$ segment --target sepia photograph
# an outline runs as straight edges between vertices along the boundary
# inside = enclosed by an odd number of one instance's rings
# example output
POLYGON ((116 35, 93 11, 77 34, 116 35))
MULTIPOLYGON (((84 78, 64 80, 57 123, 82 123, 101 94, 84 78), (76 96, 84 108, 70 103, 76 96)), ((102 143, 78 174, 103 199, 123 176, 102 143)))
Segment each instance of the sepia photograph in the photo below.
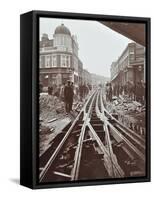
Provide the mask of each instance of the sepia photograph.
POLYGON ((146 159, 147 141, 146 116, 147 108, 146 85, 146 28, 145 23, 102 20, 65 19, 63 18, 39 17, 39 132, 38 171, 39 183, 52 183, 76 181, 114 180, 130 178, 146 177, 146 159))

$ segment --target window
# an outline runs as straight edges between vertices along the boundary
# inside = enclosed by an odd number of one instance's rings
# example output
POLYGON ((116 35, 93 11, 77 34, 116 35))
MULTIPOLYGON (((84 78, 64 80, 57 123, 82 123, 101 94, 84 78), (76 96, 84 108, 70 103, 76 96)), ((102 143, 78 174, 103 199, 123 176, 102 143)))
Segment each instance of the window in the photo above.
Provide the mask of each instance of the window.
POLYGON ((70 67, 70 56, 66 55, 61 55, 61 67, 70 67))
POLYGON ((133 54, 129 56, 130 63, 131 62, 133 62, 135 58, 135 56, 133 54))
POLYGON ((67 67, 70 67, 70 56, 67 56, 66 61, 67 67))
POLYGON ((67 56, 63 55, 61 57, 61 65, 62 67, 66 67, 67 65, 66 61, 66 57, 67 56))
POLYGON ((57 65, 56 55, 53 55, 52 58, 52 67, 56 67, 57 65))
POLYGON ((60 44, 60 37, 58 35, 57 40, 57 46, 61 45, 60 44))
POLYGON ((78 61, 74 56, 74 69, 77 73, 78 71, 78 61))
POLYGON ((50 56, 48 54, 45 58, 45 67, 50 67, 50 56))

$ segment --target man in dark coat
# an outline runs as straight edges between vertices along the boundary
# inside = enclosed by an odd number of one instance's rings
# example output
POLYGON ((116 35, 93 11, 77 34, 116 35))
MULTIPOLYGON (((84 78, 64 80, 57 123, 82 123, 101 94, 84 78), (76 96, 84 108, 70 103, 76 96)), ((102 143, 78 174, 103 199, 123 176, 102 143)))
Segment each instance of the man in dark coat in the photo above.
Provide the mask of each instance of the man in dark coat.
POLYGON ((74 94, 74 86, 72 81, 71 86, 72 89, 71 94, 73 95, 70 95, 70 101, 69 110, 72 111, 73 100, 74 94))
POLYGON ((66 113, 69 113, 70 112, 72 108, 70 107, 72 107, 73 99, 73 95, 74 95, 73 91, 73 87, 71 85, 70 81, 68 81, 67 84, 64 89, 64 95, 65 107, 66 113))
POLYGON ((111 103, 112 99, 112 86, 110 82, 109 87, 109 100, 111 103))

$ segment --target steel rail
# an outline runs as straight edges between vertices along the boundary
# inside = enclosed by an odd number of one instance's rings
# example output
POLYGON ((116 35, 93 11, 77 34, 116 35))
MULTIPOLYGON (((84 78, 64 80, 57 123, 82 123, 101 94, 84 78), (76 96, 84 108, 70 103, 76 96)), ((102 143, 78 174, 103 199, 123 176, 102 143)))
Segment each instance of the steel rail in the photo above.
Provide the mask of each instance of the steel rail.
POLYGON ((109 155, 110 159, 112 168, 112 175, 113 177, 116 176, 115 173, 113 166, 113 162, 112 159, 113 155, 112 157, 113 152, 111 144, 110 136, 109 135, 108 128, 105 121, 104 114, 105 113, 100 112, 99 107, 98 109, 98 105, 99 95, 97 95, 96 106, 95 108, 97 117, 99 117, 99 118, 102 122, 104 126, 105 132, 105 136, 108 149, 109 153, 110 157, 109 155))
MULTIPOLYGON (((137 144, 138 144, 143 151, 145 151, 145 145, 141 143, 141 142, 136 139, 131 135, 124 130, 124 128, 122 128, 119 124, 115 126, 122 131, 123 133, 124 131, 124 135, 125 134, 130 138, 137 144)), ((125 135, 125 137, 126 137, 126 136, 125 135)))
MULTIPOLYGON (((144 154, 133 145, 128 139, 119 132, 120 131, 116 129, 107 119, 107 118, 106 116, 106 120, 105 120, 107 124, 114 132, 115 133, 130 147, 133 151, 141 160, 145 162, 145 158, 144 154)), ((102 97, 101 99, 102 103, 101 102, 102 107, 103 105, 102 97)), ((105 108, 103 107, 101 108, 106 112, 105 108)), ((115 119, 115 118, 111 116, 113 118, 114 118, 117 123, 119 122, 115 119)))
POLYGON ((124 173, 117 161, 117 159, 114 153, 113 152, 111 141, 108 128, 106 121, 105 114, 104 116, 103 102, 101 100, 101 91, 98 97, 97 95, 96 108, 96 113, 100 120, 103 122, 106 136, 106 140, 108 148, 109 155, 108 155, 111 162, 112 168, 112 176, 115 177, 123 177, 124 175, 124 173), (98 106, 98 99, 100 95, 101 112, 99 109, 98 106))
POLYGON ((114 132, 115 133, 124 141, 126 145, 127 145, 133 150, 134 154, 135 154, 141 159, 145 162, 145 158, 144 154, 133 145, 130 141, 117 130, 111 123, 107 121, 107 123, 109 126, 114 132))
POLYGON ((39 176, 39 178, 40 182, 41 182, 45 175, 48 170, 57 156, 62 147, 67 139, 71 133, 73 129, 78 121, 82 113, 85 112, 85 109, 87 105, 90 101, 95 92, 95 90, 90 96, 89 98, 82 109, 81 110, 74 121, 73 122, 71 126, 67 132, 66 133, 64 137, 54 152, 51 156, 47 163, 46 164, 43 168, 39 176))
POLYGON ((125 134, 123 136, 118 128, 108 121, 108 117, 105 115, 105 111, 117 124, 119 124, 117 120, 108 113, 108 112, 104 107, 102 96, 102 90, 97 90, 92 92, 85 103, 85 104, 75 119, 71 126, 65 134, 63 138, 60 142, 55 150, 43 168, 41 172, 39 177, 41 182, 45 178, 46 174, 61 151, 69 138, 73 136, 73 130, 76 125, 80 121, 82 115, 82 122, 80 126, 78 139, 77 139, 75 152, 73 155, 73 166, 69 174, 63 174, 65 173, 55 171, 54 173, 58 175, 64 176, 68 178, 73 181, 74 180, 78 180, 80 175, 80 170, 82 154, 84 142, 86 131, 88 128, 90 139, 96 142, 99 148, 104 156, 104 165, 110 177, 120 178, 125 176, 125 173, 119 164, 116 156, 113 151, 111 140, 111 130, 121 139, 124 143, 126 145, 125 148, 128 148, 128 151, 132 152, 132 156, 137 156, 142 163, 146 161, 143 153, 129 141, 128 137, 134 141, 137 139, 133 140, 133 136, 130 136, 130 133, 126 133, 122 130, 125 134), (97 118, 99 118, 103 124, 105 132, 105 141, 107 145, 105 145, 97 133, 94 129, 92 123, 92 118, 91 114, 93 113, 93 107, 95 110, 97 118))
POLYGON ((126 127, 123 127, 125 126, 121 123, 114 117, 108 112, 110 111, 107 111, 104 107, 104 110, 111 118, 112 119, 118 124, 122 127, 128 131, 127 133, 128 136, 132 136, 128 133, 129 132, 139 139, 141 141, 144 143, 146 141, 144 139, 132 130, 130 128, 126 127))
POLYGON ((85 109, 84 112, 85 110, 84 115, 84 119, 83 117, 84 122, 82 126, 81 132, 79 138, 77 148, 75 154, 74 160, 75 160, 73 168, 71 174, 71 180, 78 180, 79 173, 80 167, 81 158, 82 154, 82 150, 83 144, 86 128, 90 120, 90 113, 92 109, 92 107, 95 97, 97 93, 95 93, 90 103, 89 109, 88 109, 87 114, 85 109))
POLYGON ((117 168, 117 163, 116 159, 112 159, 111 161, 111 155, 110 157, 109 153, 99 137, 96 132, 93 128, 91 124, 89 123, 88 122, 88 126, 99 147, 104 155, 104 158, 105 162, 109 162, 106 164, 106 168, 108 172, 108 174, 112 177, 118 177, 116 178, 124 177, 124 173, 122 169, 121 169, 119 165, 117 168), (109 170, 111 169, 107 169, 111 166, 113 166, 115 167, 110 170, 112 171, 111 174, 109 170), (109 164, 110 163, 112 164, 109 164))
MULTIPOLYGON (((104 155, 105 159, 105 162, 107 162, 106 167, 107 170, 109 175, 112 177, 124 177, 124 173, 122 169, 118 166, 117 168, 116 158, 115 160, 114 158, 113 164, 108 164, 112 162, 111 161, 109 153, 104 145, 98 136, 96 132, 93 128, 90 122, 90 115, 92 111, 92 107, 94 102, 95 97, 96 99, 96 94, 98 97, 98 91, 93 98, 93 100, 92 100, 89 108, 87 113, 85 113, 84 120, 84 124, 83 124, 79 140, 78 140, 79 142, 76 150, 75 157, 75 161, 73 169, 71 175, 71 180, 78 180, 80 168, 81 157, 82 155, 82 150, 84 139, 84 138, 86 127, 88 127, 90 131, 90 135, 92 138, 92 139, 96 141, 99 147, 104 155), (116 166, 114 169, 110 170, 109 167, 113 165, 116 166), (112 170, 112 174, 111 172, 112 170)), ((114 156, 113 154, 112 156, 114 156)))

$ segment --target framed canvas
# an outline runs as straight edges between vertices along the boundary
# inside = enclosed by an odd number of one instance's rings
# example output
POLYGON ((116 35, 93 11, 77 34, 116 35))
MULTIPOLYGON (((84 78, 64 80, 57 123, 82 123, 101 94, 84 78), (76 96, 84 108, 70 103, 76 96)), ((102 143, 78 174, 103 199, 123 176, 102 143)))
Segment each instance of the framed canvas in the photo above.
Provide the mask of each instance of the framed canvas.
POLYGON ((144 182, 150 181, 150 18, 71 13, 40 11, 32 11, 21 15, 20 19, 20 39, 21 49, 20 53, 21 79, 21 114, 20 149, 20 184, 32 188, 41 188, 75 186, 106 184, 144 182))

